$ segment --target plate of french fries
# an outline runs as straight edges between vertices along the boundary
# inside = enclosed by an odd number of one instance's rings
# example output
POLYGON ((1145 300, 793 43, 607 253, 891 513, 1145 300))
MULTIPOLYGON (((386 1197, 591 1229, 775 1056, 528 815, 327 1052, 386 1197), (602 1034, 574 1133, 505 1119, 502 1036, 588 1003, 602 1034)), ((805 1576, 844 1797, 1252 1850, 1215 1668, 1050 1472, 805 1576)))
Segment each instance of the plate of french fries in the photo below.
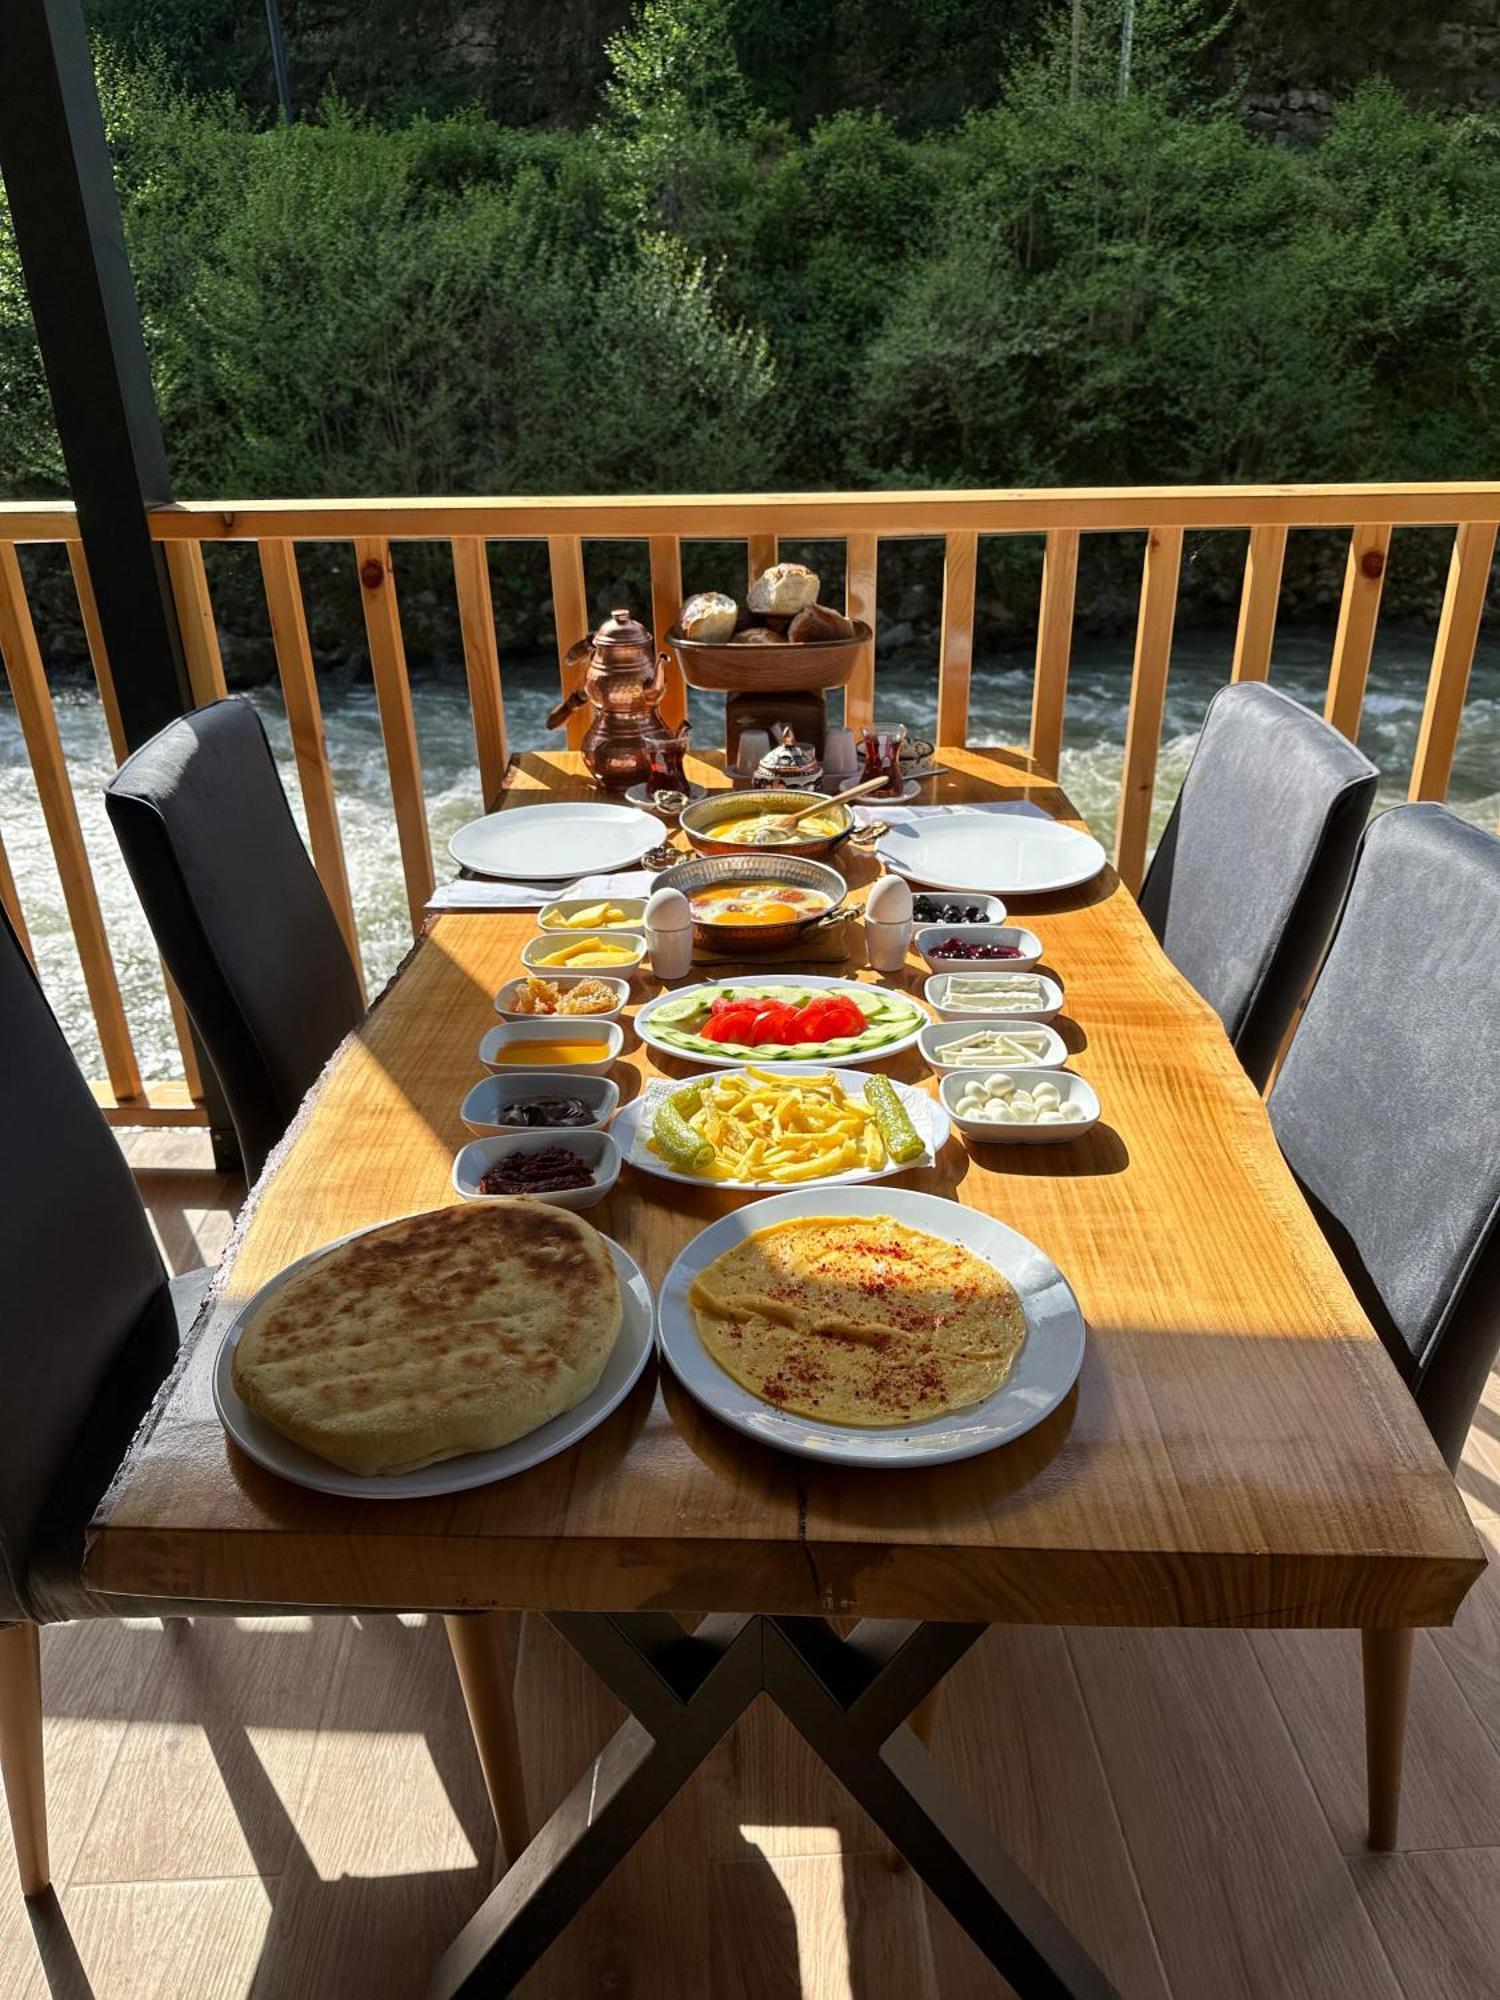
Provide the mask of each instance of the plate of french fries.
POLYGON ((952 1127, 941 1103, 921 1089, 878 1074, 809 1064, 778 1064, 774 1071, 748 1064, 682 1083, 658 1078, 617 1114, 611 1129, 626 1160, 641 1169, 681 1183, 757 1191, 867 1181, 932 1165, 952 1127))

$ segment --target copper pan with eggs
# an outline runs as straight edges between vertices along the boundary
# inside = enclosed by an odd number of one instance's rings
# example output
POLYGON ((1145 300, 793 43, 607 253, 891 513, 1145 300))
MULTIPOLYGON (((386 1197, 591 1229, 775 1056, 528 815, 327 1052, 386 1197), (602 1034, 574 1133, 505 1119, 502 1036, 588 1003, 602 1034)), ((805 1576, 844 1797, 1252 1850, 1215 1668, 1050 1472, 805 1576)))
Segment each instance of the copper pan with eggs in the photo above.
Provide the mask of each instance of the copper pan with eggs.
POLYGON ((656 878, 656 889, 678 889, 687 899, 696 944, 712 950, 754 953, 783 949, 798 942, 812 929, 843 916, 847 886, 837 868, 792 854, 762 851, 687 860, 668 869, 656 878))

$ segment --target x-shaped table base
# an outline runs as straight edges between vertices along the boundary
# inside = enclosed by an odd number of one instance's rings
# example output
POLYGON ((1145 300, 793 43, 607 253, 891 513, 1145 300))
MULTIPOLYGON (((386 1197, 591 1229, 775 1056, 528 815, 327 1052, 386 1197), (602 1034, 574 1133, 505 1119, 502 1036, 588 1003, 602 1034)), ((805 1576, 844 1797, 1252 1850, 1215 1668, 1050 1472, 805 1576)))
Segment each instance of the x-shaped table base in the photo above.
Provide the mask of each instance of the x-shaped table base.
POLYGON ((759 1694, 768 1694, 1023 2000, 1110 2000, 1115 1990, 1030 1882, 996 1846, 970 1807, 938 1769, 904 1721, 987 1628, 974 1624, 863 1622, 845 1639, 819 1619, 715 1615, 690 1634, 669 1615, 553 1614, 549 1620, 632 1713, 445 1953, 432 1978, 431 2000, 474 2000, 511 1991, 759 1694))

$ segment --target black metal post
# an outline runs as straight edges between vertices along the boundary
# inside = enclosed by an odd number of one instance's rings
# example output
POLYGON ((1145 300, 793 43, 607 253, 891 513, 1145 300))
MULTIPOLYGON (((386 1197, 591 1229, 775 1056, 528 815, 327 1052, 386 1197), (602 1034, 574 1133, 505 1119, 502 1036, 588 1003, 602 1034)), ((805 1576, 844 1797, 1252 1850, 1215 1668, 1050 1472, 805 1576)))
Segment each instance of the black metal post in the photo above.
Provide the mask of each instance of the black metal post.
POLYGON ((145 509, 172 500, 171 480, 155 401, 80 0, 9 0, 0 65, 0 163, 54 413, 127 740, 135 747, 193 704, 163 556, 150 539, 145 509))
MULTIPOLYGON (((9 0, 0 55, 0 166, 126 741, 135 748, 194 705, 164 556, 150 536, 146 509, 172 501, 172 487, 80 0, 9 0)), ((241 1158, 221 1086, 200 1045, 198 1050, 215 1164, 221 1171, 238 1172, 241 1158)))

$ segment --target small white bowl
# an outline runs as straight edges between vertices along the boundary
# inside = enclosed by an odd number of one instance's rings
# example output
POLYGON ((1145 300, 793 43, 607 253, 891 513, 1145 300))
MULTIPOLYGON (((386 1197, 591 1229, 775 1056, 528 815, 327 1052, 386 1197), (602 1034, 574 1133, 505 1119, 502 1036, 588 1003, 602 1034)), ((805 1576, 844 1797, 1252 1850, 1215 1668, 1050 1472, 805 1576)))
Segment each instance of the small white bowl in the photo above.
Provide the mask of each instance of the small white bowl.
POLYGON ((573 934, 544 931, 527 943, 521 954, 521 962, 526 969, 546 978, 571 972, 628 979, 640 970, 648 947, 642 931, 601 929, 577 934, 577 941, 595 939, 630 951, 630 958, 602 967, 549 966, 543 962, 547 955, 562 948, 573 934))
MULTIPOLYGON (((964 907, 978 908, 982 913, 979 923, 989 926, 999 926, 1005 923, 1007 915, 1006 906, 1000 898, 993 895, 963 892, 946 892, 914 887, 914 901, 929 898, 944 904, 951 903, 964 907)), ((918 927, 936 926, 940 919, 917 918, 918 927)), ((973 924, 952 924, 949 929, 973 929, 973 924)))
POLYGON ((477 1135, 551 1130, 559 1134, 602 1128, 618 1108, 620 1097, 619 1085, 607 1077, 566 1071, 541 1071, 518 1069, 509 1073, 493 1073, 479 1080, 466 1095, 459 1112, 464 1124, 477 1135), (506 1107, 525 1098, 574 1096, 589 1106, 593 1115, 588 1124, 545 1128, 508 1125, 503 1116, 506 1107))
POLYGON ((481 1193, 478 1184, 488 1169, 504 1158, 560 1146, 577 1153, 589 1167, 593 1178, 588 1185, 551 1192, 538 1192, 531 1198, 576 1211, 588 1209, 603 1201, 617 1183, 621 1167, 621 1151, 606 1132, 581 1128, 505 1133, 469 1141, 455 1156, 452 1175, 453 1189, 467 1201, 500 1202, 518 1197, 481 1193))
POLYGON ((918 1048, 930 1067, 940 1074, 955 1070, 979 1068, 984 1071, 1059 1067, 1068 1061, 1068 1049, 1053 1027, 1008 1019, 967 1017, 961 1021, 931 1023, 918 1033, 918 1048), (945 1060, 945 1050, 972 1034, 985 1031, 1004 1033, 1034 1033, 1045 1038, 1040 1052, 1030 1064, 1018 1058, 976 1061, 972 1056, 960 1057, 951 1062, 945 1060))
POLYGON ((494 1001, 496 1012, 505 1020, 540 1020, 569 1023, 580 1020, 610 1021, 616 1018, 630 999, 630 984, 627 978, 599 973, 583 972, 539 971, 534 976, 547 979, 561 988, 576 984, 586 979, 592 979, 609 988, 615 996, 614 1004, 607 1010, 584 1015, 563 1014, 539 1015, 531 1010, 519 1011, 513 1003, 527 983, 527 974, 511 980, 501 988, 494 1001))
POLYGON ((1075 1139, 1094 1127, 1102 1112, 1097 1094, 1086 1080, 1061 1069, 999 1066, 987 1069, 979 1066, 950 1070, 940 1078, 940 1097, 954 1124, 970 1139, 983 1143, 1055 1143, 1075 1139), (1075 1104, 1085 1113, 1081 1121, 1064 1124, 1036 1124, 994 1123, 962 1113, 957 1106, 967 1084, 994 1075, 1006 1075, 1019 1089, 1033 1089, 1044 1081, 1056 1084, 1061 1102, 1075 1104))
POLYGON ((965 973, 1022 973, 1034 969, 1041 959, 1043 947, 1036 934, 1022 927, 1007 925, 927 925, 918 929, 914 941, 917 950, 933 972, 949 970, 965 973), (977 960, 944 954, 937 947, 955 938, 966 944, 986 944, 1010 946, 1018 952, 1018 956, 1002 959, 977 960))
POLYGON ((612 905, 623 913, 621 922, 611 927, 615 929, 635 929, 644 924, 645 898, 604 896, 564 898, 547 905, 539 913, 537 918, 538 928, 544 932, 580 936, 585 934, 561 919, 604 903, 612 905))
MULTIPOLYGON (((927 980, 924 989, 924 999, 943 1022, 973 1022, 983 1019, 986 1023, 1010 1021, 1050 1022, 1061 1009, 1064 996, 1061 984, 1046 974, 1032 974, 1041 982, 1042 1002, 1037 1007, 1006 1014, 993 1011, 981 1017, 974 1010, 950 1006, 946 998, 949 979, 982 973, 985 968, 966 964, 961 971, 952 970, 936 973, 927 980)), ((993 968, 1000 977, 1019 968, 1000 963, 993 968)))
POLYGON ((528 1067, 523 1060, 501 1061, 501 1051, 522 1043, 598 1042, 599 1058, 563 1065, 540 1056, 531 1072, 533 1079, 537 1071, 574 1076, 605 1075, 624 1048, 624 1033, 618 1021, 565 1017, 534 1018, 502 1022, 487 1032, 479 1044, 479 1057, 486 1067, 506 1075, 525 1073, 528 1067))

